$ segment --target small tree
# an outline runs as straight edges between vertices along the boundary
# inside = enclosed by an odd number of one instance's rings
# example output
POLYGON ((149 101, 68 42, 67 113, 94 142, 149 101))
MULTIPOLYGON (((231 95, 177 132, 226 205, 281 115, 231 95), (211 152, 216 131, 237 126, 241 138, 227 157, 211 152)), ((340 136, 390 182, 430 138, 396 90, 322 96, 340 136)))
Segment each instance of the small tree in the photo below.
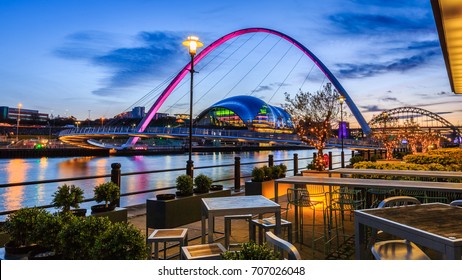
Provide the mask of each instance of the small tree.
POLYGON ((120 195, 120 190, 119 186, 111 181, 107 182, 106 182, 99 185, 94 188, 94 197, 97 203, 104 201, 105 201, 105 208, 108 208, 110 204, 112 205, 119 199, 120 195))
POLYGON ((287 103, 283 107, 291 116, 294 124, 296 133, 300 136, 301 140, 317 149, 317 157, 315 161, 317 170, 325 170, 325 165, 323 151, 327 142, 332 135, 332 122, 337 119, 340 113, 340 104, 338 100, 341 95, 335 90, 329 82, 321 90, 314 93, 300 91, 292 100, 289 94, 285 93, 287 103))
POLYGON ((393 149, 397 146, 398 142, 398 136, 396 131, 393 131, 398 127, 398 122, 397 118, 389 116, 385 111, 376 117, 376 122, 374 123, 374 127, 370 136, 384 146, 386 150, 386 159, 389 160, 393 158, 393 149))
POLYGON ((84 198, 83 193, 85 192, 81 188, 74 185, 63 184, 63 185, 58 187, 58 188, 53 195, 53 199, 52 204, 57 208, 62 208, 63 213, 69 212, 71 207, 76 208, 83 202, 84 198))

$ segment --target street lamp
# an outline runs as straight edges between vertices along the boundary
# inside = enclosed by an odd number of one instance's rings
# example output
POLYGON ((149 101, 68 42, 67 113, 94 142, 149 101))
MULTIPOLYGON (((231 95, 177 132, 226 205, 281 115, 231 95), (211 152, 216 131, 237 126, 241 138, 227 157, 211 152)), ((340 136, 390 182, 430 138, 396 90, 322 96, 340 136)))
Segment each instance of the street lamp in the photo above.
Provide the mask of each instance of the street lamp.
POLYGON ((188 48, 190 56, 191 56, 190 69, 190 112, 189 135, 189 151, 188 149, 189 156, 186 168, 186 174, 193 178, 193 169, 194 167, 192 159, 192 138, 193 116, 193 85, 194 63, 194 56, 196 55, 197 49, 203 46, 203 43, 199 41, 199 38, 195 36, 188 36, 187 40, 181 43, 188 48))
POLYGON ((18 142, 19 137, 19 133, 20 117, 22 104, 20 103, 18 103, 18 108, 17 123, 16 139, 16 142, 18 142))
POLYGON ((341 107, 341 119, 339 129, 341 141, 341 166, 343 169, 345 165, 344 162, 344 127, 345 129, 343 122, 343 104, 345 100, 345 97, 340 95, 339 100, 341 107))

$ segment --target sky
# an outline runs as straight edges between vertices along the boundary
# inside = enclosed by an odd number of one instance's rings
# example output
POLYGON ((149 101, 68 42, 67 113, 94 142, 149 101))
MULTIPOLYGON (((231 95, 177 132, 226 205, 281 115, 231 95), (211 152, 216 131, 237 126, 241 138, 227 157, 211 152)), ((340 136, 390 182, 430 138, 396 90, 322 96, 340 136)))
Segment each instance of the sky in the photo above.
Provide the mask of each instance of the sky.
MULTIPOLYGON (((327 0, 323 1, 299 0, 235 0, 231 1, 123 0, 0 0, 0 106, 16 107, 19 102, 23 107, 58 116, 74 116, 80 119, 108 118, 137 106, 149 106, 177 73, 189 62, 189 54, 181 43, 189 35, 197 35, 206 47, 224 35, 243 28, 258 27, 273 29, 288 35, 302 44, 321 60, 339 81, 353 100, 367 121, 384 110, 407 106, 417 107, 439 114, 456 125, 462 125, 462 96, 455 95, 451 91, 431 7, 430 0, 327 0)), ((264 34, 250 34, 237 37, 224 44, 208 55, 196 68, 194 114, 227 97, 252 94, 275 106, 283 105, 285 92, 293 96, 300 90, 313 92, 320 89, 327 79, 312 61, 289 43, 275 36, 264 34)), ((158 112, 177 113, 188 113, 189 89, 187 76, 168 99, 158 112)), ((348 120, 354 123, 354 117, 350 115, 348 120)))

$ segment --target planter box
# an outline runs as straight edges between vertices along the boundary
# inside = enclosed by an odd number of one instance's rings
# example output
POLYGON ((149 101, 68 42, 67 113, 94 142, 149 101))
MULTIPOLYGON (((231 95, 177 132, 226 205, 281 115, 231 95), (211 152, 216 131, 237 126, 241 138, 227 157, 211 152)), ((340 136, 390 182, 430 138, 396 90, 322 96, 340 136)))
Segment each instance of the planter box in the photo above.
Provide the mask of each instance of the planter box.
MULTIPOLYGON (((245 195, 262 195, 269 199, 274 199, 275 195, 274 194, 274 180, 269 180, 271 181, 258 182, 246 181, 245 184, 245 195)), ((284 196, 286 195, 287 191, 287 189, 293 187, 293 185, 291 184, 279 184, 278 189, 278 191, 279 197, 284 196)))
POLYGON ((177 197, 171 200, 158 200, 154 198, 146 200, 146 228, 154 228, 158 229, 173 228, 195 222, 201 220, 201 198, 231 196, 231 190, 229 190, 213 191, 202 194, 193 194, 192 196, 182 197, 177 197))
POLYGON ((126 223, 127 222, 128 212, 126 208, 122 208, 116 207, 114 210, 105 212, 93 213, 90 215, 97 217, 108 217, 110 221, 114 223, 117 222, 122 222, 126 223))
POLYGON ((340 178, 340 174, 335 173, 331 173, 327 170, 322 171, 310 170, 303 170, 302 172, 301 170, 302 176, 323 177, 336 177, 340 178))

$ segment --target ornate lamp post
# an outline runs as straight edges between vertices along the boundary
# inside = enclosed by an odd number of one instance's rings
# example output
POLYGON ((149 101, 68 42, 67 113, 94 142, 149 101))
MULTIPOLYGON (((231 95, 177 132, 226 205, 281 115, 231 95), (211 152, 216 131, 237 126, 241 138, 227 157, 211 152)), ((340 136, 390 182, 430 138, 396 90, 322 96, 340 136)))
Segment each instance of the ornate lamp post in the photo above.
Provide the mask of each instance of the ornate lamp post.
POLYGON ((341 107, 340 106, 341 112, 341 119, 339 129, 341 141, 341 166, 343 169, 345 165, 344 162, 344 133, 343 114, 343 104, 345 100, 345 99, 342 95, 341 97, 340 95, 339 100, 341 107))
POLYGON ((16 142, 18 142, 19 137, 19 133, 20 117, 22 104, 20 103, 18 103, 18 108, 17 123, 16 139, 16 142))
POLYGON ((182 43, 184 46, 188 47, 189 53, 191 57, 190 68, 190 112, 189 135, 189 151, 188 149, 189 158, 187 162, 186 171, 187 175, 193 178, 193 169, 194 167, 192 159, 192 138, 193 116, 193 85, 194 63, 194 56, 196 55, 197 49, 203 46, 203 43, 199 41, 199 38, 195 36, 188 36, 187 40, 182 43))

